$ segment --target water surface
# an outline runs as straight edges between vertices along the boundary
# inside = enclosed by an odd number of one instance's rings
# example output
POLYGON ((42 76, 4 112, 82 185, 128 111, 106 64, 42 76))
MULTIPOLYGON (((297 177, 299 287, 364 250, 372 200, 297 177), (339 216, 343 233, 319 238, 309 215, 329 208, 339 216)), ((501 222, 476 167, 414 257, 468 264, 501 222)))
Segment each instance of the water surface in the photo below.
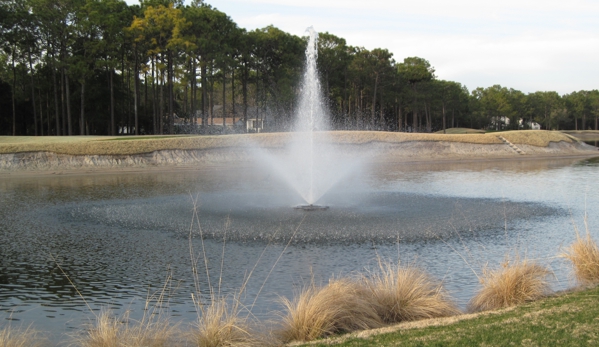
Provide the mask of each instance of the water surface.
POLYGON ((53 342, 65 341, 103 308, 111 307, 118 314, 130 309, 133 317, 141 317, 146 299, 168 284, 165 307, 173 318, 187 325, 198 317, 190 298, 195 289, 192 272, 191 246, 200 276, 200 290, 207 301, 210 289, 225 294, 234 294, 248 281, 241 299, 260 320, 275 319, 279 296, 292 297, 302 285, 312 280, 324 284, 331 276, 349 275, 376 268, 377 259, 416 264, 442 280, 463 308, 478 286, 477 274, 483 266, 497 267, 507 254, 517 253, 550 266, 555 275, 551 284, 557 291, 574 285, 568 264, 555 256, 574 239, 574 223, 581 229, 586 211, 593 236, 599 237, 599 160, 577 160, 571 159, 425 164, 377 164, 365 172, 341 182, 318 202, 330 206, 328 211, 304 212, 291 208, 303 201, 265 169, 233 166, 162 172, 33 177, 2 177, 0 189, 0 320, 33 325, 38 330, 50 331, 53 342))

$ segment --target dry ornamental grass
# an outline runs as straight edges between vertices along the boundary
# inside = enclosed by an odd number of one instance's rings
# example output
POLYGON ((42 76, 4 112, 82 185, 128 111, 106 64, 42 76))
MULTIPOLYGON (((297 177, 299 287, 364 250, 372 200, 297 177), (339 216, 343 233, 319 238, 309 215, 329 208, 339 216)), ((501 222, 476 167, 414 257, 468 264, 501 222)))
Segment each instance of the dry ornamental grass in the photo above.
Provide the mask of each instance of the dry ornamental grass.
POLYGON ((379 272, 368 278, 364 278, 365 285, 371 292, 379 315, 385 323, 392 323, 450 316, 461 313, 440 283, 418 268, 410 266, 406 267, 396 266, 389 263, 381 263, 379 272))
POLYGON ((282 326, 277 334, 283 342, 298 341, 308 341, 333 334, 381 327, 383 323, 376 311, 368 291, 358 282, 347 279, 336 279, 330 281, 328 285, 319 288, 313 284, 304 289, 293 302, 283 298, 283 303, 287 310, 287 314, 283 319, 282 326))
POLYGON ((172 340, 178 333, 176 326, 171 325, 168 319, 159 317, 155 318, 144 319, 138 322, 131 322, 126 314, 122 317, 115 317, 106 311, 99 314, 94 325, 88 330, 86 335, 78 339, 78 346, 85 347, 165 347, 172 346, 172 340))
POLYGON ((9 325, 0 330, 0 347, 41 347, 46 345, 43 340, 36 331, 29 328, 24 329, 20 328, 14 328, 9 325))
POLYGON ((599 248, 596 242, 591 237, 587 226, 587 231, 585 236, 581 236, 578 230, 576 230, 576 241, 560 255, 572 262, 574 273, 578 281, 584 284, 595 284, 599 283, 599 248))
POLYGON ((474 297, 469 301, 469 311, 482 311, 498 309, 521 304, 530 301, 536 300, 549 294, 550 290, 547 277, 550 273, 544 266, 526 261, 521 261, 517 259, 513 262, 506 260, 499 269, 495 270, 484 269, 481 281, 482 287, 474 297))
POLYGON ((192 342, 193 346, 204 347, 236 347, 255 346, 259 342, 253 339, 248 327, 247 320, 241 316, 237 304, 229 305, 225 298, 213 298, 209 305, 199 307, 200 314, 197 324, 188 334, 188 339, 192 342))

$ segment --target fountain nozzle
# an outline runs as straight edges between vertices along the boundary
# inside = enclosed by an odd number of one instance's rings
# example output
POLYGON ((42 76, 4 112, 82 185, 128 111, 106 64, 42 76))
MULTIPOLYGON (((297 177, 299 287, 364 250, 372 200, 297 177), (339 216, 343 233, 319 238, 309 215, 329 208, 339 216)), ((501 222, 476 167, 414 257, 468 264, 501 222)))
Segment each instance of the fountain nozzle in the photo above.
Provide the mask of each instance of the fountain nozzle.
POLYGON ((309 204, 307 205, 299 205, 294 207, 294 209, 302 210, 307 211, 317 211, 328 210, 329 208, 329 206, 319 205, 309 204))

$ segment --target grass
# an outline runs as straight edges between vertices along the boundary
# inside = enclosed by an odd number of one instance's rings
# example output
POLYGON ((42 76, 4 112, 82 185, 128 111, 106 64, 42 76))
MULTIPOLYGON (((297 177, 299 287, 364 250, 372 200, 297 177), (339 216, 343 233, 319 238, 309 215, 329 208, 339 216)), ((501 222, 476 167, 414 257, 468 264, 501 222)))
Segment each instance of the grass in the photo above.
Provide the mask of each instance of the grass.
POLYGON ((499 269, 493 270, 485 268, 481 279, 482 287, 469 302, 469 309, 472 311, 480 311, 493 310, 522 304, 531 301, 537 300, 549 294, 550 288, 547 279, 550 273, 545 267, 533 262, 517 259, 512 262, 506 260, 499 269))
MULTIPOLYGON (((275 148, 282 147, 292 139, 289 133, 265 133, 261 134, 252 134, 209 136, 184 135, 178 136, 141 136, 137 137, 83 136, 57 137, 50 136, 42 137, 25 136, 21 137, 0 136, 0 154, 30 152, 49 152, 70 155, 128 155, 149 153, 160 150, 204 150, 211 149, 244 148, 253 143, 264 147, 275 148)), ((327 134, 327 139, 336 144, 352 144, 356 145, 372 143, 380 143, 393 144, 418 141, 431 142, 440 141, 479 144, 503 144, 497 135, 503 136, 514 144, 526 144, 545 147, 551 142, 558 142, 563 141, 571 143, 572 139, 563 133, 555 131, 512 131, 489 134, 439 134, 360 131, 334 131, 327 134)), ((316 138, 323 139, 323 134, 317 134, 316 138)))
POLYGON ((282 342, 299 341, 309 341, 326 336, 346 332, 380 327, 384 324, 378 315, 368 292, 358 281, 343 278, 330 281, 327 286, 319 287, 312 283, 301 291, 294 301, 283 298, 282 300, 287 310, 287 315, 283 317, 282 326, 275 334, 279 337, 282 342))
POLYGON ((380 263, 379 272, 369 277, 364 277, 364 283, 372 294, 378 314, 385 323, 394 323, 455 315, 460 313, 441 284, 433 279, 423 271, 415 267, 410 266, 406 267, 396 266, 389 263, 380 263))
POLYGON ((597 130, 581 130, 577 131, 561 131, 564 133, 572 136, 582 141, 599 141, 599 131, 597 130))
POLYGON ((589 290, 564 294, 503 310, 399 324, 399 325, 370 332, 355 333, 309 344, 311 346, 377 347, 382 346, 531 346, 589 346, 599 344, 599 293, 599 287, 589 290))
POLYGON ((172 341, 178 333, 177 328, 169 322, 167 318, 160 316, 156 318, 143 316, 145 318, 138 322, 130 320, 127 313, 121 317, 115 317, 108 311, 104 311, 97 316, 95 324, 88 330, 86 335, 77 339, 78 346, 83 347, 163 347, 172 346, 172 341))
POLYGON ((40 337, 38 332, 32 329, 28 328, 15 328, 9 325, 0 330, 0 347, 40 347, 46 345, 44 339, 40 337))
POLYGON ((247 320, 240 315, 239 304, 236 299, 232 305, 224 298, 219 298, 213 297, 210 304, 205 306, 200 306, 200 313, 197 324, 187 333, 189 339, 193 346, 204 347, 254 346, 259 342, 253 337, 251 332, 248 327, 247 320))
MULTIPOLYGON (((447 128, 445 134, 484 134, 485 130, 478 129, 464 128, 447 128)), ((437 134, 444 134, 443 130, 439 130, 441 131, 434 132, 437 134)))
POLYGON ((593 284, 599 284, 599 248, 596 242, 591 238, 589 230, 587 225, 585 236, 581 235, 576 227, 576 239, 574 243, 564 251, 561 255, 572 263, 575 276, 579 282, 586 285, 593 284))

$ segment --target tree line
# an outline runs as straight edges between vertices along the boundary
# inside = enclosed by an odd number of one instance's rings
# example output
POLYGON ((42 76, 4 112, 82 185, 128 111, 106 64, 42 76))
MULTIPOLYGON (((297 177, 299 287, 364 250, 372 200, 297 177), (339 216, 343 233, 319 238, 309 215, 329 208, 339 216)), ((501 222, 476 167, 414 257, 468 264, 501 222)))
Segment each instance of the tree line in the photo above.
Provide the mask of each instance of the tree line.
MULTIPOLYGON (((139 5, 127 5, 123 0, 5 0, 0 5, 0 135, 93 135, 245 132, 248 119, 265 120, 269 131, 285 131, 290 129, 300 90, 307 38, 292 35, 272 26, 250 31, 240 28, 224 13, 200 0, 185 6, 181 0, 141 0, 139 5)), ((553 92, 525 93, 497 85, 470 91, 458 82, 440 80, 428 60, 418 57, 408 57, 396 63, 391 52, 384 48, 368 49, 348 45, 344 39, 329 33, 320 33, 318 44, 318 67, 333 129, 362 129, 396 131, 429 132, 455 127, 506 129, 530 128, 535 122, 545 129, 597 129, 599 116, 599 90, 580 91, 564 95, 553 92)))

